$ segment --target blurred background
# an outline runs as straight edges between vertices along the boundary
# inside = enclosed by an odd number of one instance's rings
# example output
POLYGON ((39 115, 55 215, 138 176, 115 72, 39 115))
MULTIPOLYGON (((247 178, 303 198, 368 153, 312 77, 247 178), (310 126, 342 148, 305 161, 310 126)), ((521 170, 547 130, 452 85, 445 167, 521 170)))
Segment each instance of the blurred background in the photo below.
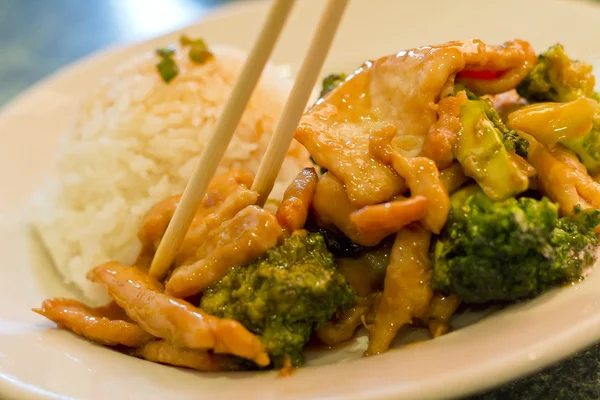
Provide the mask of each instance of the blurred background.
POLYGON ((99 49, 113 45, 137 41, 153 37, 192 23, 214 8, 226 4, 245 0, 0 0, 0 49, 0 106, 33 83, 63 66, 99 49))
MULTIPOLYGON (((147 39, 180 28, 197 20, 213 9, 227 4, 249 0, 0 0, 0 82, 0 107, 26 88, 47 75, 66 65, 102 48, 147 39)), ((522 399, 600 399, 600 345, 595 345, 563 362, 537 374, 480 396, 474 397, 471 400, 522 399)), ((569 1, 593 1, 600 4, 600 0, 564 0, 569 1)))

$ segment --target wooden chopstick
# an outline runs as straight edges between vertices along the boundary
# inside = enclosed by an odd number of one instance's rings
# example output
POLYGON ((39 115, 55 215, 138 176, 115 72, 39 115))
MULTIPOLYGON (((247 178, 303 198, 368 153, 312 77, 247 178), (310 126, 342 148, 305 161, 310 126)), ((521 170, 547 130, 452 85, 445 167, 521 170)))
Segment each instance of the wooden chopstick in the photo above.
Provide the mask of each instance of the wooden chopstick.
POLYGON ((204 148, 197 165, 188 183, 180 201, 154 256, 150 269, 150 274, 160 279, 164 277, 171 265, 179 248, 206 193, 209 184, 217 169, 218 165, 224 154, 244 111, 247 104, 277 41, 294 4, 296 0, 275 0, 271 8, 265 24, 261 31, 239 76, 209 141, 204 148))
POLYGON ((260 196, 258 204, 262 206, 268 198, 292 140, 296 129, 323 65, 330 48, 349 0, 329 0, 311 43, 309 50, 305 57, 289 97, 286 103, 264 156, 263 157, 251 189, 258 192, 260 196))

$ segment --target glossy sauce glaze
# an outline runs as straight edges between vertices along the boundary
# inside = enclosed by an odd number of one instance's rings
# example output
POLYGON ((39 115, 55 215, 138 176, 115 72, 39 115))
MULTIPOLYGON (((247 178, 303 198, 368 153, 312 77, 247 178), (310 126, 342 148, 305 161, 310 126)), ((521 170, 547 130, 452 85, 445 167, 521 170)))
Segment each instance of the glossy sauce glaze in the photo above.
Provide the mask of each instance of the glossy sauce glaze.
MULTIPOLYGON (((427 46, 401 52, 365 63, 343 82, 315 104, 302 118, 295 135, 296 139, 306 147, 318 164, 333 172, 344 184, 349 200, 358 207, 384 202, 405 190, 404 180, 388 165, 374 158, 369 149, 369 136, 391 128, 395 133, 390 143, 404 157, 415 157, 422 154, 426 136, 438 119, 442 119, 440 113, 448 112, 455 115, 458 104, 440 108, 438 104, 453 86, 457 73, 463 70, 474 71, 504 71, 495 81, 468 78, 462 78, 461 83, 476 89, 486 88, 495 93, 511 89, 515 79, 520 79, 532 69, 537 57, 528 43, 520 41, 507 42, 504 46, 492 47, 475 40, 462 42, 451 42, 441 46, 427 46)), ((450 119, 445 128, 457 130, 459 126, 450 119)), ((442 167, 449 166, 446 155, 442 167)))

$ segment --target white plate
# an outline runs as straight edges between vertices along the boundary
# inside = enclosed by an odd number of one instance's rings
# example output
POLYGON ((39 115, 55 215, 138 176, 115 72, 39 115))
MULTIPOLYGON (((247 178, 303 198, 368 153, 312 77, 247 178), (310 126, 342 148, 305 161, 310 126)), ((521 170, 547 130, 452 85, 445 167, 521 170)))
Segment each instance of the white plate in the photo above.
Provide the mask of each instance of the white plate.
MULTIPOLYGON (((106 70, 117 64, 127 50, 122 48, 96 55, 58 73, 29 90, 4 109, 0 117, 0 188, 0 397, 104 399, 127 398, 162 399, 205 399, 256 398, 261 400, 286 398, 407 399, 451 397, 483 389, 534 371, 600 339, 600 273, 595 273, 583 284, 551 292, 531 302, 511 307, 470 326, 435 340, 404 347, 381 356, 359 360, 364 343, 360 341, 332 353, 311 355, 309 366, 284 379, 273 374, 199 374, 142 361, 93 345, 66 332, 50 328, 51 324, 29 310, 47 297, 73 294, 69 288, 63 286, 42 250, 30 237, 24 221, 23 203, 44 175, 53 170, 53 155, 59 135, 69 122, 80 98, 106 70), (340 360, 346 361, 336 365, 325 364, 340 360)), ((430 1, 352 0, 324 71, 349 71, 364 60, 415 46, 476 37, 495 44, 517 36, 529 40, 539 51, 558 41, 564 43, 572 56, 581 58, 600 53, 600 9, 590 4, 571 1, 559 2, 544 0, 505 0, 498 2, 475 0, 452 2, 444 0, 430 1)), ((224 8, 186 31, 206 38, 209 42, 231 44, 248 49, 265 14, 267 4, 250 2, 224 8)), ((274 62, 290 65, 293 71, 297 70, 324 2, 320 0, 301 0, 274 54, 274 62)), ((178 32, 134 47, 150 49, 174 41, 178 32)), ((469 316, 464 316, 460 324, 467 325, 469 316)))

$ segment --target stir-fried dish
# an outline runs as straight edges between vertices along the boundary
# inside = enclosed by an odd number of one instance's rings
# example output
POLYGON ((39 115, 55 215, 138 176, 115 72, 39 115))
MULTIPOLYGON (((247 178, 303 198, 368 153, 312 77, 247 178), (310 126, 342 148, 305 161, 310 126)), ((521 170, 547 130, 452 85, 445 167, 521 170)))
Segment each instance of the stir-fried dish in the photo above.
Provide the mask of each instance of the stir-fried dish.
POLYGON ((362 325, 369 331, 368 356, 388 351, 403 325, 427 326, 433 338, 448 333, 452 316, 462 304, 505 303, 529 299, 553 287, 580 281, 596 261, 600 220, 600 99, 590 65, 569 59, 562 46, 556 44, 538 57, 529 43, 518 39, 495 47, 473 40, 417 48, 369 61, 350 74, 336 74, 326 77, 320 99, 304 114, 294 136, 308 151, 317 167, 301 170, 275 208, 257 206, 258 194, 250 189, 254 175, 235 168, 214 178, 166 278, 150 276, 149 265, 181 196, 167 198, 148 211, 137 235, 143 247, 134 266, 113 262, 94 267, 87 279, 104 286, 114 302, 98 309, 63 298, 46 300, 36 312, 87 339, 151 361, 207 371, 293 367, 303 364, 303 349, 310 340, 331 346, 351 339, 362 325))

